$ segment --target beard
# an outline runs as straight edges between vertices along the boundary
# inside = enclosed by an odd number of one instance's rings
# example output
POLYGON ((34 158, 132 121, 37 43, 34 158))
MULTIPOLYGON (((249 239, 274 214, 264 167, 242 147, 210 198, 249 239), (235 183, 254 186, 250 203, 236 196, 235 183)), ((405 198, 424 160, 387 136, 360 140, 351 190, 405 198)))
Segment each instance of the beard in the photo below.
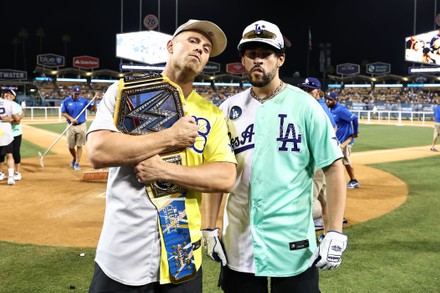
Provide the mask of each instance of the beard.
POLYGON ((246 70, 246 73, 252 86, 257 87, 263 87, 267 85, 275 78, 277 69, 275 69, 271 72, 267 72, 262 68, 258 66, 254 66, 251 70, 246 70), (255 68, 260 68, 262 71, 263 76, 258 78, 253 75, 252 72, 255 68))

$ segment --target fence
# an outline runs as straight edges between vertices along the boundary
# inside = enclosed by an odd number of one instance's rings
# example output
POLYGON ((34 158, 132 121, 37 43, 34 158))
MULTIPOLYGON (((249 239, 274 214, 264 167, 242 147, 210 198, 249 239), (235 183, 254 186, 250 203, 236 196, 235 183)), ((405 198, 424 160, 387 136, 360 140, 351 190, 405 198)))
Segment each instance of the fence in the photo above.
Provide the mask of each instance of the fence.
POLYGON ((350 110, 366 123, 371 124, 375 123, 380 124, 385 124, 408 125, 406 124, 415 125, 431 125, 434 120, 434 113, 425 111, 401 111, 381 110, 377 111, 369 110, 354 110, 350 110))
MULTIPOLYGON (((27 107, 25 117, 21 120, 24 121, 57 121, 61 122, 65 120, 62 116, 61 109, 61 107, 27 107)), ((86 111, 86 115, 90 115, 94 117, 95 113, 90 111, 86 111)))
MULTIPOLYGON (((401 125, 406 124, 423 125, 427 124, 428 125, 434 121, 434 116, 432 111, 410 111, 380 110, 376 111, 370 110, 360 110, 352 109, 350 110, 366 123, 391 124, 401 125)), ((28 107, 26 110, 26 115, 23 119, 23 121, 53 121, 55 120, 60 122, 64 121, 61 112, 61 107, 28 107)), ((90 111, 86 111, 88 116, 94 117, 95 113, 90 111)))

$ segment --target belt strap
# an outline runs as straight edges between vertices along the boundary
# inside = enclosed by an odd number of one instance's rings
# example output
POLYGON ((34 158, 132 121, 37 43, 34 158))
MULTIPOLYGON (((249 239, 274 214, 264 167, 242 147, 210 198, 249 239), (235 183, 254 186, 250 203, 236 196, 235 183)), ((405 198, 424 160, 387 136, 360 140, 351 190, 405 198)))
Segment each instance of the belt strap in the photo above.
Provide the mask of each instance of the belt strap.
MULTIPOLYGON (((116 101, 114 123, 121 132, 133 135, 140 135, 158 131, 171 127, 179 118, 185 115, 183 108, 184 101, 183 94, 179 86, 158 73, 147 73, 127 76, 120 80, 116 101)), ((158 212, 161 235, 167 253, 166 257, 169 269, 171 283, 180 283, 196 277, 196 268, 194 260, 191 238, 185 206, 186 191, 175 185, 162 181, 157 181, 145 187, 147 193, 158 212)), ((173 163, 186 165, 186 158, 185 151, 172 149, 161 155, 163 159, 173 163), (170 154, 176 151, 179 153, 170 154)))
POLYGON ((151 199, 158 211, 161 231, 165 245, 165 249, 167 253, 167 258, 171 282, 177 284, 193 278, 196 276, 196 268, 194 260, 193 251, 200 247, 200 239, 197 247, 197 242, 193 243, 191 242, 190 231, 188 227, 188 221, 185 206, 185 200, 186 192, 177 198, 165 198, 167 197, 151 199))

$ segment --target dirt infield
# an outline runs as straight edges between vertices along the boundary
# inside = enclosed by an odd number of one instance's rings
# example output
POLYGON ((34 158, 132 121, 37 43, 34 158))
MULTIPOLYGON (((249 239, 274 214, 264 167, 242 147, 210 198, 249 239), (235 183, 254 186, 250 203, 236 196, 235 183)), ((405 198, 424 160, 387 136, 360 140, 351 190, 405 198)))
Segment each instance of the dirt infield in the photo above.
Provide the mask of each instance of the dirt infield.
MULTIPOLYGON (((95 247, 100 234, 105 207, 105 182, 90 182, 81 180, 83 171, 92 170, 85 150, 83 154, 81 163, 82 171, 75 171, 69 168, 71 158, 63 137, 51 150, 57 155, 47 155, 44 159, 44 169, 40 165, 38 157, 22 160, 22 170, 23 180, 12 186, 6 185, 6 180, 0 181, 0 240, 14 242, 60 246, 95 247)), ((398 207, 407 199, 407 187, 405 183, 388 173, 366 166, 371 163, 401 160, 437 155, 429 151, 429 146, 404 149, 356 153, 352 156, 355 170, 361 185, 360 189, 348 190, 347 206, 345 215, 349 225, 353 225, 382 215, 398 207)), ((23 123, 23 138, 46 149, 57 139, 58 135, 34 127, 30 124, 23 123)))

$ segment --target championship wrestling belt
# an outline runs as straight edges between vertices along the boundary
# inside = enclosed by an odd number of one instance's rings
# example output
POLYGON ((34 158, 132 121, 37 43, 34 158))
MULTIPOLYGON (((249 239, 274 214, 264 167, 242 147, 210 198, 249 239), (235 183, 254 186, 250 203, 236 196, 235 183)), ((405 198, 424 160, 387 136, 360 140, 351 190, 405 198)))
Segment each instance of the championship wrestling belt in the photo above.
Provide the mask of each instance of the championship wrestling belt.
MULTIPOLYGON (((124 77, 120 82, 116 102, 114 122, 117 128, 123 133, 134 135, 142 135, 162 130, 171 127, 177 120, 185 115, 183 108, 183 95, 180 87, 172 82, 168 78, 156 73, 147 73, 124 77)), ((159 213, 161 235, 167 252, 167 258, 171 282, 180 283, 196 277, 196 270, 193 253, 194 248, 190 236, 185 206, 186 191, 181 187, 165 181, 157 181, 145 187, 147 193, 159 213)), ((186 165, 186 149, 182 150, 173 149, 161 155, 162 159, 171 163, 186 165)))

